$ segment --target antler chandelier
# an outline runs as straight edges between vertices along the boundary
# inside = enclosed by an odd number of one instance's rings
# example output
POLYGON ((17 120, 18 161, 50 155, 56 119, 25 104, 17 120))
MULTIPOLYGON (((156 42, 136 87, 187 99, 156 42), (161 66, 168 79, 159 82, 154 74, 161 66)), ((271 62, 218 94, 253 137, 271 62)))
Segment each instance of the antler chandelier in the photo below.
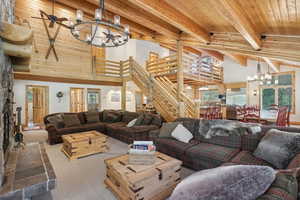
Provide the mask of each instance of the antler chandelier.
POLYGON ((105 48, 106 47, 117 47, 125 44, 129 41, 130 33, 129 26, 127 25, 121 26, 120 16, 116 15, 114 16, 114 20, 113 22, 104 18, 104 0, 99 0, 99 8, 95 10, 95 15, 93 20, 83 20, 83 13, 80 9, 76 11, 76 22, 75 24, 71 21, 69 26, 72 34, 76 39, 86 43, 93 46, 105 48))

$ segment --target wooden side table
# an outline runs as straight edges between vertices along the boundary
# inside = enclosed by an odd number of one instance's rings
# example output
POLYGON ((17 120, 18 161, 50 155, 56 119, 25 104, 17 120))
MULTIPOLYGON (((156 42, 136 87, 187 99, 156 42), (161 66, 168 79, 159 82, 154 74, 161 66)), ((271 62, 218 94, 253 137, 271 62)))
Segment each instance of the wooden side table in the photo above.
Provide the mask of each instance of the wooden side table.
POLYGON ((107 140, 107 136, 103 134, 96 131, 87 131, 89 132, 85 132, 79 133, 66 135, 62 136, 63 142, 62 152, 64 152, 66 156, 70 159, 75 159, 86 156, 98 153, 105 152, 108 150, 107 140))

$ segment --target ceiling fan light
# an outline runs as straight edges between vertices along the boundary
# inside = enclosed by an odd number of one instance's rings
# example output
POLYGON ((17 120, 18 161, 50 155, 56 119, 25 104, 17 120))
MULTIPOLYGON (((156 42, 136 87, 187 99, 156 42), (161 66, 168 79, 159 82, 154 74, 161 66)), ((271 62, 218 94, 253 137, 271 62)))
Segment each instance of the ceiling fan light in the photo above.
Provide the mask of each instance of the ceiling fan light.
POLYGON ((120 16, 116 15, 114 17, 114 24, 120 26, 121 22, 119 21, 121 21, 120 16))
POLYGON ((102 9, 96 9, 95 12, 95 20, 98 21, 102 20, 102 9))
POLYGON ((83 21, 83 11, 81 10, 77 10, 76 13, 76 20, 79 22, 83 21))

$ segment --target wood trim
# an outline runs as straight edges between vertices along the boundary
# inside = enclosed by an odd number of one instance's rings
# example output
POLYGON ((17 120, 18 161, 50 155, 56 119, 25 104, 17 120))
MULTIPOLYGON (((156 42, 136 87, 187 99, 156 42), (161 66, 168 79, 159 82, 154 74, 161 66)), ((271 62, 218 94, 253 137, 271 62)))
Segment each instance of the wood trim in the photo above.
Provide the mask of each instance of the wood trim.
POLYGON ((122 86, 122 82, 105 81, 97 80, 93 80, 77 79, 73 78, 55 77, 41 75, 37 75, 25 73, 14 73, 14 79, 21 80, 31 80, 35 81, 54 82, 68 83, 81 84, 102 85, 115 86, 122 86))
POLYGON ((224 84, 226 89, 239 88, 247 88, 247 83, 245 82, 235 82, 231 83, 226 83, 224 84))

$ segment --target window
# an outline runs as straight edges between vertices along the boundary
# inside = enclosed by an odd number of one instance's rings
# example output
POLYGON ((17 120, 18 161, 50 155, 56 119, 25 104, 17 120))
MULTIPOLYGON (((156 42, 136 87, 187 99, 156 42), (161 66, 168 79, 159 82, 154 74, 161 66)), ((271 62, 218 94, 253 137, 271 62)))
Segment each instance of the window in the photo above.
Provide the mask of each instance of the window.
POLYGON ((295 97, 295 84, 294 86, 295 73, 293 72, 286 72, 282 73, 279 73, 272 76, 272 81, 268 82, 265 82, 261 87, 261 93, 262 109, 265 110, 269 108, 272 104, 276 104, 280 106, 288 106, 290 107, 292 112, 296 111, 295 110, 295 103, 294 105, 295 97))
POLYGON ((201 91, 201 100, 202 104, 212 103, 217 102, 219 102, 219 91, 217 90, 209 90, 207 91, 201 91))
POLYGON ((231 89, 227 89, 226 94, 226 104, 231 105, 237 105, 242 106, 246 104, 247 103, 246 88, 235 88, 231 89))

